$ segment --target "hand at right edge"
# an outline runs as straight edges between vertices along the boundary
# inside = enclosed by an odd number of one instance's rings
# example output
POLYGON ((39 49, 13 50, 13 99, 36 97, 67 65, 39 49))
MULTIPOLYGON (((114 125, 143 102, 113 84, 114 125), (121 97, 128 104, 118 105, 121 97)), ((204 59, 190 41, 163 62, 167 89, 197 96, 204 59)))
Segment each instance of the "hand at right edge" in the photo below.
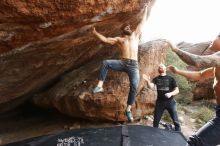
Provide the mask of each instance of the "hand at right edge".
POLYGON ((169 65, 167 68, 167 70, 175 74, 176 74, 178 69, 176 69, 178 68, 172 65, 169 65))

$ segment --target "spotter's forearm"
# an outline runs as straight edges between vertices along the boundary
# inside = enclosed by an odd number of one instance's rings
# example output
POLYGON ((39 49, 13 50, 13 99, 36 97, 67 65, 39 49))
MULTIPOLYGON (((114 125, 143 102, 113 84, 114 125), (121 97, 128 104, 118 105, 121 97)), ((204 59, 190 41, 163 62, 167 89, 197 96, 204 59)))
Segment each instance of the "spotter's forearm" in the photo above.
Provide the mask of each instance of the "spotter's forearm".
POLYGON ((220 65, 220 54, 218 53, 214 53, 216 54, 202 56, 193 54, 190 53, 179 49, 175 49, 175 53, 186 63, 193 66, 206 68, 211 67, 219 67, 220 65))

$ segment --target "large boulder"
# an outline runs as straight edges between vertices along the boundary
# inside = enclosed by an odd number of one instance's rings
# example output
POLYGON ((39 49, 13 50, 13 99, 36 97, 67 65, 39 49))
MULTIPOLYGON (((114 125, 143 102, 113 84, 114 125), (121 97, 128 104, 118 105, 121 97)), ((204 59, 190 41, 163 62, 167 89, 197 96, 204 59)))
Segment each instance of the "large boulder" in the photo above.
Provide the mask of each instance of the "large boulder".
MULTIPOLYGON (((125 22, 130 23, 134 29, 140 20, 144 3, 150 0, 116 0, 108 1, 104 0, 94 1, 95 0, 87 1, 78 0, 70 1, 59 1, 55 0, 47 1, 17 1, 5 0, 0 2, 0 19, 1 23, 0 28, 0 70, 1 74, 0 79, 0 113, 15 108, 29 99, 35 94, 46 91, 56 84, 70 72, 77 72, 77 69, 85 67, 89 63, 110 56, 115 56, 118 52, 109 45, 104 45, 93 36, 90 30, 91 25, 95 25, 98 31, 105 35, 112 36, 120 35, 120 26, 125 22)), ((154 2, 154 0, 151 0, 151 4, 149 7, 149 13, 154 2)), ((76 74, 73 79, 79 77, 76 74)))

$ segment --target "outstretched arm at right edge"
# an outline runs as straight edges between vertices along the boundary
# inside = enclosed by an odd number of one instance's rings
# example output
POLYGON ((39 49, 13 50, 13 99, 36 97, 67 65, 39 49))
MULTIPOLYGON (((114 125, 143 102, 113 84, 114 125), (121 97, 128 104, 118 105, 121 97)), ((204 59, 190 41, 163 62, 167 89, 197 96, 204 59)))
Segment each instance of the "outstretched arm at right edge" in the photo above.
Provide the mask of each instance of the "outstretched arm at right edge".
POLYGON ((180 58, 182 60, 186 63, 190 65, 192 65, 198 67, 203 67, 207 68, 212 67, 219 67, 220 65, 220 52, 217 52, 213 54, 209 55, 204 55, 204 56, 192 54, 188 52, 184 51, 180 49, 176 46, 173 44, 169 42, 170 46, 171 46, 171 50, 177 54, 180 58))
POLYGON ((205 69, 206 70, 198 71, 189 71, 181 70, 177 68, 174 66, 171 65, 167 67, 169 71, 170 71, 175 74, 181 75, 185 77, 190 80, 196 81, 198 80, 205 79, 214 78, 214 69, 213 67, 205 69))

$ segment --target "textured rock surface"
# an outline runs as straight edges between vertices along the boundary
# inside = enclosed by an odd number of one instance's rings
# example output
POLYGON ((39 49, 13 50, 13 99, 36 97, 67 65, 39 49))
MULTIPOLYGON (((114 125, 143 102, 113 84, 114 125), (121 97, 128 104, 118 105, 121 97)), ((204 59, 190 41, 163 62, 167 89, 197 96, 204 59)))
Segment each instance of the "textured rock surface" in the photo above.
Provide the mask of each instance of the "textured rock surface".
MULTIPOLYGON (((144 3, 149 0, 115 0, 109 1, 101 0, 81 1, 83 0, 69 1, 52 0, 50 1, 15 1, 5 0, 0 2, 0 19, 1 23, 0 28, 0 65, 1 74, 0 79, 0 113, 9 110, 19 105, 36 94, 46 91, 56 84, 70 72, 83 67, 93 60, 97 61, 108 56, 113 56, 117 55, 116 50, 112 51, 111 46, 103 44, 92 35, 90 29, 91 25, 95 25, 98 31, 108 36, 113 36, 120 35, 120 27, 124 22, 128 22, 135 28, 140 19, 144 3)), ((78 75, 71 79, 78 78, 78 75)), ((96 73, 94 77, 98 75, 96 73)))
MULTIPOLYGON (((194 99, 196 100, 199 99, 211 99, 215 98, 213 88, 213 79, 209 79, 207 80, 203 80, 196 82, 196 85, 194 89, 193 90, 194 99)), ((208 48, 211 42, 206 42, 195 44, 193 44, 182 42, 178 44, 179 47, 184 50, 191 53, 199 55, 207 55, 211 54, 211 52, 208 48)), ((197 68, 192 66, 188 66, 188 69, 191 70, 200 70, 203 68, 197 68)))
POLYGON ((130 21, 135 26, 138 20, 137 13, 139 13, 144 3, 149 0, 113 0, 109 1, 103 0, 76 0, 72 1, 70 0, 64 1, 60 0, 40 1, 39 0, 33 1, 29 0, 25 1, 13 0, 4 0, 0 2, 0 23, 1 21, 0 30, 0 52, 6 52, 12 49, 24 46, 31 42, 47 40, 59 36, 68 32, 76 33, 75 36, 71 36, 71 39, 75 39, 71 41, 77 41, 84 42, 84 39, 88 39, 88 36, 84 36, 88 25, 93 24, 97 24, 99 28, 102 28, 102 33, 104 29, 104 31, 109 34, 115 34, 122 22, 130 21), (79 35, 81 38, 76 39, 79 35), (110 28, 105 30, 104 28, 110 28))

